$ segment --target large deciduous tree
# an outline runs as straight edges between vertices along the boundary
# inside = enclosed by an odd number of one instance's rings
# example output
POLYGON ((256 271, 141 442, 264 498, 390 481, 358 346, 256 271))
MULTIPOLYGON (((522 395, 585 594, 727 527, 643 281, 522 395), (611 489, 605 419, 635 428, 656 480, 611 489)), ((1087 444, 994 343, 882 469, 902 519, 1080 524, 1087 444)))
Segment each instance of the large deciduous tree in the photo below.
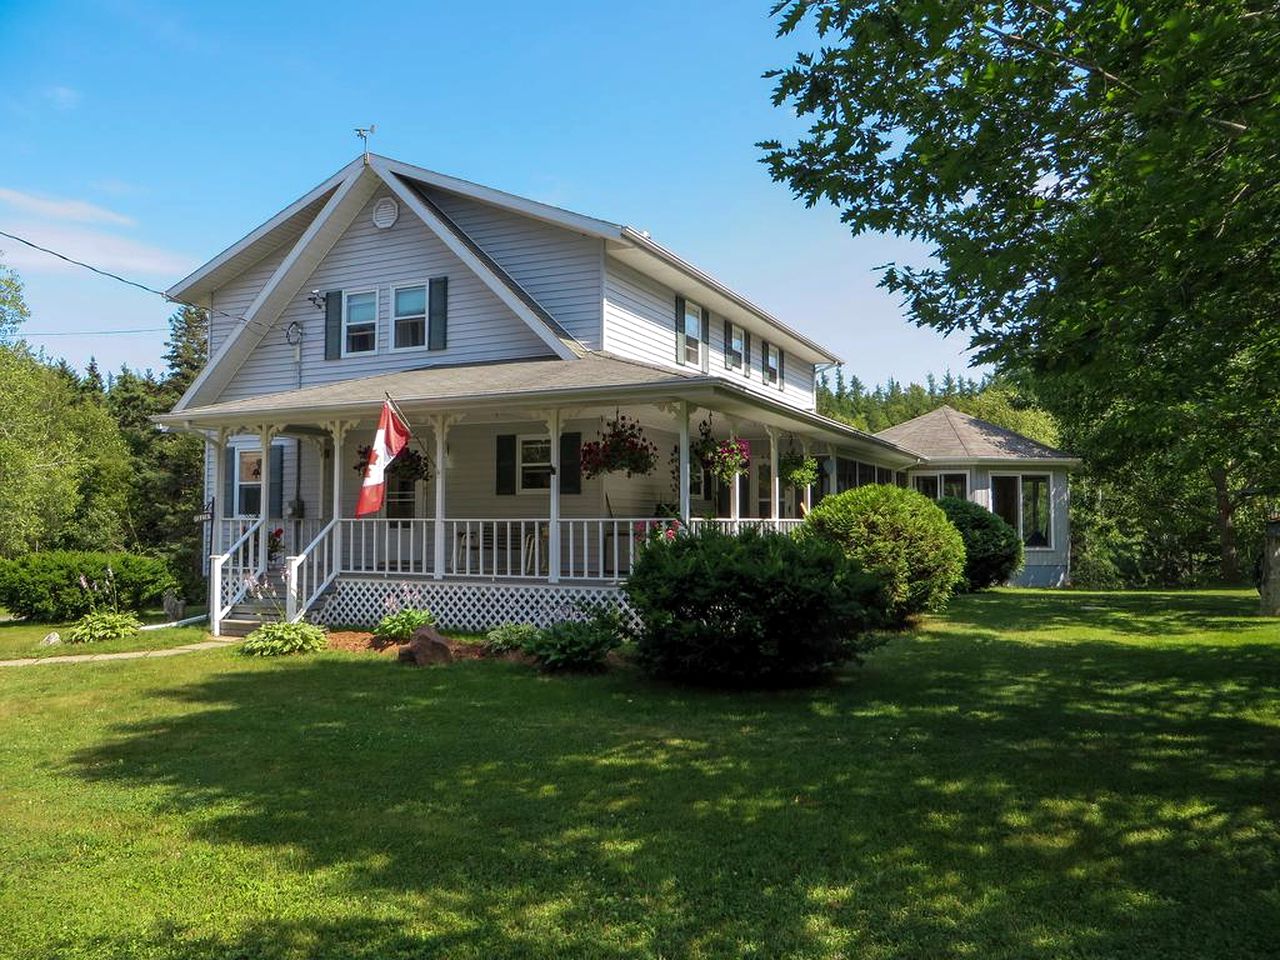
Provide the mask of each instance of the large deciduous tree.
POLYGON ((1273 4, 1233 0, 1139 0, 1065 3, 1031 0, 787 0, 775 6, 782 34, 815 27, 823 45, 776 74, 775 103, 791 105, 811 126, 795 143, 762 143, 771 171, 808 203, 834 202, 853 231, 891 231, 927 242, 933 255, 925 265, 888 265, 882 283, 902 296, 912 320, 945 333, 965 332, 983 360, 1021 378, 1062 421, 1068 442, 1095 462, 1123 469, 1158 454, 1166 469, 1196 471, 1213 485, 1223 577, 1239 577, 1233 521, 1247 491, 1265 484, 1280 455, 1280 250, 1273 238, 1280 219, 1280 82, 1280 19, 1273 4))

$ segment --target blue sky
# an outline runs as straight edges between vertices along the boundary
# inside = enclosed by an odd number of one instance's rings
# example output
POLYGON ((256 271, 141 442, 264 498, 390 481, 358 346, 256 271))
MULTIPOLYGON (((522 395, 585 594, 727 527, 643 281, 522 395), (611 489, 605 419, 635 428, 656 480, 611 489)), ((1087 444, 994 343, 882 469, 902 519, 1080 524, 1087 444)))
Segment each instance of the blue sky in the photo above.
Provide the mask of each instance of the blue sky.
MULTIPOLYGON (((771 106, 764 69, 787 64, 800 41, 775 39, 766 0, 667 0, 627 5, 593 2, 386 3, 382 4, 274 3, 162 4, 129 0, 83 3, 0 0, 0 115, 4 118, 5 148, 0 154, 0 227, 163 289, 349 161, 360 150, 351 128, 377 122, 372 148, 382 154, 643 229, 846 357, 848 369, 868 383, 966 368, 964 345, 906 323, 894 298, 876 287, 879 264, 921 259, 921 250, 895 237, 851 237, 831 207, 808 210, 769 178, 753 143, 800 130, 797 119, 771 106)), ((95 336, 78 332, 161 327, 172 308, 163 301, 63 266, 0 237, 3 259, 23 274, 32 311, 28 338, 81 366, 94 354, 105 368, 159 366, 163 335, 95 336)))

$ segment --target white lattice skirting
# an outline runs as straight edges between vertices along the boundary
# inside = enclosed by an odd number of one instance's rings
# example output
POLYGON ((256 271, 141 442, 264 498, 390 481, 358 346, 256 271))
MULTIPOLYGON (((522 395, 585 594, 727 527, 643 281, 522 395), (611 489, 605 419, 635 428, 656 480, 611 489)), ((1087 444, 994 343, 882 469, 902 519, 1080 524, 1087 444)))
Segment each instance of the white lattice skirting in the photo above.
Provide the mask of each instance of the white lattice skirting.
POLYGON ((572 617, 579 603, 605 603, 626 609, 625 597, 617 586, 440 582, 378 578, 340 578, 333 585, 329 594, 307 618, 325 625, 373 626, 385 615, 407 607, 430 610, 443 628, 470 631, 482 631, 507 622, 531 623, 541 627, 572 617))

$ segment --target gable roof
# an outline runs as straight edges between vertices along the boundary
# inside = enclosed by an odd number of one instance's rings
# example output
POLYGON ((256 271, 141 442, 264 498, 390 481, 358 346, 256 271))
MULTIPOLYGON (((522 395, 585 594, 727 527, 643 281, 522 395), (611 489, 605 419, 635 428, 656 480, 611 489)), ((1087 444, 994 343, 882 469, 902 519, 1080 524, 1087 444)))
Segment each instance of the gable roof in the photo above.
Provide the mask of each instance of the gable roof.
MULTIPOLYGON (((203 303, 213 291, 287 241, 297 238, 339 187, 365 170, 372 170, 423 218, 425 194, 411 185, 414 181, 604 241, 609 254, 703 304, 732 318, 754 317, 774 327, 782 336, 782 346, 809 353, 820 362, 839 362, 838 356, 649 237, 646 231, 584 215, 371 153, 358 158, 165 292, 172 299, 203 303)), ((526 322, 537 320, 535 332, 545 339, 549 321, 556 353, 579 352, 579 344, 567 337, 552 317, 469 237, 462 243, 472 249, 462 260, 483 259, 483 271, 504 289, 499 298, 513 297, 523 305, 516 311, 526 322)), ((442 216, 439 220, 457 241, 464 233, 442 216)))
POLYGON ((1078 459, 1062 451, 1040 443, 1012 430, 987 422, 944 405, 928 413, 879 432, 875 436, 914 451, 929 461, 1059 461, 1065 464, 1079 463, 1078 459))
POLYGON ((434 205, 409 188, 377 159, 363 160, 347 166, 336 184, 325 183, 275 217, 275 227, 265 225, 166 292, 172 299, 188 299, 203 292, 206 297, 221 282, 248 267, 244 259, 257 249, 259 258, 286 241, 282 234, 309 210, 323 203, 299 235, 291 249, 213 356, 174 407, 176 412, 210 399, 230 381, 231 377, 272 327, 284 309, 382 184, 390 188, 464 264, 558 356, 565 359, 583 355, 585 348, 572 337, 519 284, 434 205))

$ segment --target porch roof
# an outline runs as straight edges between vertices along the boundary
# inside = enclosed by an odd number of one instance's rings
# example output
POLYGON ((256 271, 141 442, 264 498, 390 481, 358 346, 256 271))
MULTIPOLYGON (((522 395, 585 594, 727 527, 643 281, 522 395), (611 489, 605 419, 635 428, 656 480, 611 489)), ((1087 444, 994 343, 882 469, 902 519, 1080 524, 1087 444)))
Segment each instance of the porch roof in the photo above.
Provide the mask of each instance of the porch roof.
POLYGON ((968 463, 1003 463, 1011 461, 1061 464, 1069 466, 1080 464, 1078 458, 1013 431, 961 412, 946 404, 935 410, 877 433, 878 438, 891 441, 918 453, 932 465, 968 463))
POLYGON ((250 430, 263 423, 282 428, 318 425, 333 419, 374 418, 388 393, 407 412, 469 409, 627 402, 660 403, 682 400, 778 428, 805 434, 817 441, 879 454, 901 468, 919 461, 915 452, 813 412, 788 406, 712 376, 672 370, 593 351, 580 359, 566 360, 551 357, 467 365, 440 365, 336 382, 178 410, 152 418, 158 423, 175 429, 202 430, 225 428, 250 430))

